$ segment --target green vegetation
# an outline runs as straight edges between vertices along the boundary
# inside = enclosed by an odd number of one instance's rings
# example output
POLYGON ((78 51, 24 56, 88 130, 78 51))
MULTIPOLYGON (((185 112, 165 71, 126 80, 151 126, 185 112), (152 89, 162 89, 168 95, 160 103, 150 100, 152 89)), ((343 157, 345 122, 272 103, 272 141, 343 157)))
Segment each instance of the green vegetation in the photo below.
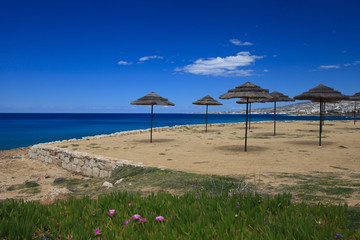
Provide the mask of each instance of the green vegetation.
POLYGON ((23 194, 28 194, 33 195, 37 194, 41 192, 40 190, 40 186, 38 183, 31 181, 26 181, 22 184, 17 185, 13 185, 7 188, 7 191, 12 191, 19 190, 18 193, 23 194))
MULTIPOLYGON (((280 186, 276 191, 283 192, 290 192, 296 196, 297 200, 301 201, 312 202, 326 201, 331 202, 336 201, 341 202, 345 202, 347 198, 348 198, 355 194, 358 194, 358 188, 360 185, 360 179, 357 179, 358 175, 351 174, 347 177, 339 173, 313 172, 313 174, 298 174, 282 173, 275 176, 281 178, 286 178, 290 179, 295 180, 292 184, 287 183, 280 186)), ((339 168, 338 166, 333 168, 339 168)))
POLYGON ((313 206, 302 204, 296 205, 291 202, 291 195, 286 194, 278 195, 273 198, 249 194, 242 195, 236 194, 230 197, 226 194, 215 196, 207 194, 196 195, 189 193, 179 196, 174 196, 167 193, 150 194, 146 197, 131 193, 120 192, 101 196, 96 200, 85 197, 79 199, 71 198, 65 201, 57 201, 53 204, 43 205, 37 202, 29 202, 9 200, 0 203, 0 237, 4 239, 46 239, 68 239, 70 235, 72 239, 98 239, 94 229, 100 229, 99 236, 104 239, 277 239, 333 239, 337 236, 341 236, 345 239, 359 239, 360 231, 354 228, 358 222, 349 220, 359 220, 359 211, 349 211, 347 206, 325 206, 320 204, 313 206), (142 218, 146 218, 146 223, 131 218, 138 213, 142 218), (155 221, 156 216, 164 216, 164 221, 155 221), (110 209, 116 210, 113 215, 108 214, 110 209), (128 219, 132 221, 125 224, 128 219))
POLYGON ((35 188, 41 186, 37 183, 32 181, 26 181, 22 184, 17 185, 13 185, 7 188, 8 191, 21 190, 21 189, 30 188, 35 188))
MULTIPOLYGON (((0 201, 0 239, 68 239, 70 235, 72 239, 277 239, 360 239, 360 208, 325 203, 330 200, 341 200, 352 194, 358 194, 360 174, 350 174, 346 179, 339 173, 328 173, 314 172, 310 174, 295 174, 287 173, 277 174, 276 177, 295 184, 273 188, 274 192, 284 191, 294 193, 294 200, 290 194, 273 195, 259 194, 259 186, 271 190, 259 177, 251 184, 243 178, 208 175, 204 175, 152 168, 125 166, 114 170, 111 177, 105 180, 114 184, 113 188, 108 189, 101 187, 104 178, 78 179, 56 178, 52 184, 57 187, 65 187, 72 191, 71 197, 64 201, 57 200, 53 203, 45 205, 33 201, 11 200, 0 201), (131 218, 135 214, 140 214, 142 218, 147 218, 145 223, 131 218), (164 216, 164 221, 155 221, 156 216, 164 216), (115 215, 109 215, 110 208, 115 210, 115 215), (94 232, 97 228, 101 231, 97 236, 94 232), (127 226, 123 223, 130 218, 127 226), (305 202, 299 204, 298 199, 305 202), (121 178, 121 183, 115 184, 121 178)), ((34 192, 39 190, 37 182, 25 182, 24 184, 8 187, 14 190, 34 192)))
POLYGON ((252 185, 245 183, 244 179, 239 179, 213 175, 204 175, 168 170, 162 170, 155 168, 149 168, 135 167, 128 166, 128 167, 117 168, 113 172, 109 181, 113 183, 120 179, 124 179, 124 185, 116 186, 118 190, 122 190, 141 191, 145 188, 159 188, 163 191, 180 194, 189 193, 199 194, 204 192, 213 195, 220 195, 227 192, 228 194, 253 192, 254 189, 252 185))

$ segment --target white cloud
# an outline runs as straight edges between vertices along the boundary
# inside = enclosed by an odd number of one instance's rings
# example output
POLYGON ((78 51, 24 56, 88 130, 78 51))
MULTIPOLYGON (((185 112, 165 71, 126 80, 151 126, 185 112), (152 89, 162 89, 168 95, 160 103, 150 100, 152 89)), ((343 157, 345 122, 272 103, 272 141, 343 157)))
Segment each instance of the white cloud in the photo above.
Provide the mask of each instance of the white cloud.
POLYGON ((274 59, 275 58, 279 56, 277 54, 273 54, 274 59))
POLYGON ((269 72, 269 69, 265 69, 262 71, 266 72, 269 72))
POLYGON ((330 69, 338 69, 342 67, 339 65, 322 65, 317 68, 326 70, 330 69))
POLYGON ((262 56, 258 56, 252 55, 248 52, 240 52, 235 56, 228 56, 224 58, 219 57, 213 58, 203 59, 201 58, 197 60, 192 64, 187 65, 182 68, 176 68, 175 71, 181 71, 198 75, 203 75, 222 76, 226 77, 239 76, 249 76, 253 75, 253 70, 247 69, 248 70, 239 69, 239 67, 243 67, 248 66, 254 63, 258 59, 264 58, 262 56))
POLYGON ((117 63, 120 65, 129 65, 134 64, 132 62, 122 61, 122 60, 117 63))
POLYGON ((163 59, 163 57, 161 56, 154 55, 152 56, 145 56, 140 58, 139 61, 142 62, 152 59, 163 59))
POLYGON ((230 39, 229 41, 233 44, 237 46, 250 46, 254 44, 250 42, 242 42, 241 40, 237 39, 230 39))
MULTIPOLYGON (((353 66, 351 65, 355 66, 360 65, 360 61, 355 61, 351 63, 340 64, 328 65, 322 65, 317 68, 317 70, 322 70, 335 69, 339 69, 343 66, 346 67, 353 66)), ((315 69, 314 71, 316 71, 315 69)))

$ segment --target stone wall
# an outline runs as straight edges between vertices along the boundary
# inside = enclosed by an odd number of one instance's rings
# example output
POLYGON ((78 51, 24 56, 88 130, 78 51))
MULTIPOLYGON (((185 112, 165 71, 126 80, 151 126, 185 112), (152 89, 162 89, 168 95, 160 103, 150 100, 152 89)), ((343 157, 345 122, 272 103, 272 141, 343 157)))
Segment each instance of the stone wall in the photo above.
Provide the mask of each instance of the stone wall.
POLYGON ((63 168, 69 171, 86 176, 91 177, 110 177, 113 169, 124 166, 124 161, 120 160, 116 161, 99 156, 89 154, 56 147, 50 146, 46 144, 39 144, 31 147, 28 153, 28 156, 33 159, 39 160, 47 163, 51 163, 63 168))
MULTIPOLYGON (((40 161, 54 164, 67 170, 75 173, 90 177, 110 177, 112 172, 115 168, 128 165, 137 166, 143 166, 141 164, 125 160, 112 159, 67 149, 53 146, 57 144, 72 143, 79 139, 71 139, 69 140, 57 141, 48 143, 38 144, 31 147, 27 155, 32 159, 40 160, 40 161)), ((150 129, 138 130, 119 132, 107 135, 101 135, 85 137, 81 138, 86 140, 115 136, 149 133, 150 129)), ((154 132, 167 131, 178 129, 189 129, 195 126, 204 126, 202 125, 180 125, 182 126, 166 127, 160 127, 152 129, 154 132)), ((216 124, 208 124, 211 125, 218 125, 216 124)))

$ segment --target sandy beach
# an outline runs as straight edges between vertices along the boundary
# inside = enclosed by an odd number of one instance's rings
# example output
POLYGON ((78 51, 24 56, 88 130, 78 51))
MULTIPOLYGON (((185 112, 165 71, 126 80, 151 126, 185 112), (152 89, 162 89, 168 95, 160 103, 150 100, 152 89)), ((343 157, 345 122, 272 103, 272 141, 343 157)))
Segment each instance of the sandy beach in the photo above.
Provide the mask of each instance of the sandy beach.
POLYGON ((273 137, 273 122, 262 122, 252 123, 248 136, 248 151, 244 153, 244 123, 222 124, 215 124, 209 127, 209 131, 205 134, 203 125, 197 125, 182 129, 172 129, 153 133, 153 143, 149 143, 149 133, 124 136, 114 136, 98 139, 74 141, 70 146, 54 145, 59 147, 63 147, 102 156, 128 160, 145 166, 158 167, 195 173, 225 175, 238 175, 287 172, 288 173, 304 173, 314 171, 334 172, 346 170, 360 173, 360 146, 358 142, 360 128, 349 121, 326 122, 323 128, 322 146, 318 146, 318 122, 292 121, 294 122, 277 122, 277 135, 273 137))
MULTIPOLYGON (((51 143, 57 147, 118 159, 126 160, 144 166, 161 168, 201 174, 211 174, 244 178, 258 185, 261 192, 272 194, 289 191, 296 195, 302 189, 295 188, 301 179, 303 185, 313 181, 318 181, 322 183, 330 183, 340 187, 351 188, 352 194, 346 196, 346 202, 350 205, 360 204, 360 146, 358 140, 360 132, 360 127, 351 121, 326 121, 323 130, 322 146, 318 146, 318 122, 294 121, 290 122, 277 122, 277 135, 273 137, 273 122, 256 122, 252 123, 248 133, 248 152, 244 152, 244 123, 213 124, 208 127, 209 131, 205 134, 204 125, 185 126, 181 128, 171 128, 153 133, 153 143, 149 143, 149 132, 132 135, 117 135, 86 139, 60 143, 51 143)), ((22 148, 0 152, 0 199, 11 198, 22 198, 28 200, 46 199, 54 188, 54 179, 61 177, 70 179, 79 178, 86 179, 86 177, 69 172, 57 166, 28 158, 27 154, 28 148, 22 148), (41 184, 39 193, 29 193, 22 191, 8 191, 9 186, 22 184, 27 181, 33 181, 41 184)), ((327 197, 335 199, 336 193, 327 197)), ((321 196, 325 194, 318 192, 321 196)))

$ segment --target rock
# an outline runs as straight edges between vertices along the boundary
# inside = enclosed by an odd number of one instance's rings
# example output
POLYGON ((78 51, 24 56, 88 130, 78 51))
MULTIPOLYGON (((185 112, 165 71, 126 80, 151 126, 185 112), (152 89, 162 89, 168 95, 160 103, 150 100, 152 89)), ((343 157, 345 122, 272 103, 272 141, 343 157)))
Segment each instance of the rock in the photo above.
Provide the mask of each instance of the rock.
POLYGON ((102 185, 102 187, 111 188, 113 187, 113 184, 109 182, 105 181, 102 185))
POLYGON ((49 197, 52 198, 57 196, 61 194, 69 194, 73 192, 71 191, 66 188, 52 188, 49 194, 49 197))
POLYGON ((100 172, 99 168, 94 167, 92 170, 92 173, 93 177, 99 177, 100 172))
POLYGON ((99 177, 102 178, 106 177, 110 177, 111 174, 108 172, 104 170, 100 170, 100 173, 99 177))
POLYGON ((115 185, 120 183, 125 179, 122 178, 120 179, 119 180, 115 182, 115 185))

